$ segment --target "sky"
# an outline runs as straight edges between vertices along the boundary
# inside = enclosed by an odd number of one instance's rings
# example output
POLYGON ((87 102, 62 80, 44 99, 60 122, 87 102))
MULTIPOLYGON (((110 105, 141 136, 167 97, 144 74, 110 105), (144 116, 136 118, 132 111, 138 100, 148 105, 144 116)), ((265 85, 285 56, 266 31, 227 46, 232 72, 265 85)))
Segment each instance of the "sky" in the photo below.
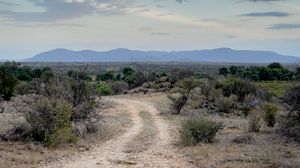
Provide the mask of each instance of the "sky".
POLYGON ((30 57, 42 52, 58 48, 64 48, 74 50, 83 50, 87 49, 101 51, 117 48, 127 48, 148 51, 148 50, 171 51, 210 49, 223 47, 227 47, 240 50, 264 50, 273 51, 285 55, 300 56, 300 0, 0 0, 0 59, 18 60, 30 57))

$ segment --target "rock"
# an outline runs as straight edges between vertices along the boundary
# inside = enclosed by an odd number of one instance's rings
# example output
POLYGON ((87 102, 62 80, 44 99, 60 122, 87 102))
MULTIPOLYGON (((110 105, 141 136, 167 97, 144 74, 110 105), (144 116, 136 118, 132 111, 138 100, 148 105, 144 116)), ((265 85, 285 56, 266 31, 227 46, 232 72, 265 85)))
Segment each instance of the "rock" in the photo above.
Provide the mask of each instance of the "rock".
POLYGON ((25 140, 28 136, 30 132, 29 133, 30 129, 30 126, 27 124, 26 123, 16 126, 12 129, 5 133, 0 135, 0 139, 5 140, 3 141, 7 141, 11 140, 12 141, 25 140))
POLYGON ((248 134, 246 135, 244 135, 238 136, 231 141, 232 143, 241 144, 250 144, 254 142, 255 141, 252 135, 248 134))

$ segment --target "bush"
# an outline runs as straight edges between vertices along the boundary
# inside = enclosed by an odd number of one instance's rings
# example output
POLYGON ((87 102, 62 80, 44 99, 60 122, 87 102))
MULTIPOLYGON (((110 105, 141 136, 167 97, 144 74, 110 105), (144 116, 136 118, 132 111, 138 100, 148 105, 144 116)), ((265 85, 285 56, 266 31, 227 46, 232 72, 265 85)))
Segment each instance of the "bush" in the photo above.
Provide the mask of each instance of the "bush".
POLYGON ((74 137, 72 136, 71 121, 72 108, 70 104, 63 100, 47 98, 43 97, 33 104, 32 103, 31 109, 25 116, 30 126, 31 130, 31 137, 35 140, 40 141, 48 145, 55 145, 59 142, 66 141, 73 141, 74 137))
POLYGON ((32 90, 33 90, 31 86, 31 83, 23 81, 24 82, 21 82, 17 85, 16 90, 18 95, 24 95, 29 94, 33 92, 32 90))
POLYGON ((299 123, 300 121, 300 84, 296 85, 295 86, 290 88, 286 93, 284 97, 283 102, 287 104, 289 107, 290 114, 291 113, 297 113, 294 115, 298 116, 299 123))
POLYGON ((105 82, 101 82, 97 87, 97 88, 96 90, 99 95, 105 96, 112 95, 113 93, 112 89, 111 89, 110 85, 105 82))
POLYGON ((284 103, 286 103, 289 107, 289 114, 285 116, 281 116, 280 118, 279 131, 284 135, 290 137, 292 137, 300 141, 300 86, 299 84, 289 89, 291 90, 288 90, 284 97, 284 103))
POLYGON ((264 104, 262 108, 264 112, 263 118, 264 120, 267 124, 267 126, 271 127, 275 127, 274 126, 276 122, 276 115, 278 111, 278 107, 274 104, 270 103, 265 103, 267 104, 264 104))
POLYGON ((71 127, 63 127, 65 128, 60 128, 56 130, 55 131, 53 134, 47 136, 47 143, 46 145, 50 147, 55 147, 61 145, 59 144, 70 143, 75 143, 77 141, 77 137, 74 135, 71 127))
POLYGON ((227 76, 229 72, 228 69, 229 68, 224 67, 219 69, 219 74, 225 76, 227 76))
POLYGON ((259 132, 261 125, 261 116, 256 112, 252 112, 249 119, 248 126, 248 131, 251 132, 259 132))
POLYGON ((6 64, 0 66, 0 98, 2 98, 5 100, 9 101, 14 94, 16 90, 16 87, 18 83, 18 81, 16 77, 13 73, 14 66, 12 66, 8 63, 4 63, 6 64))
POLYGON ((231 111, 232 110, 236 108, 237 98, 235 95, 231 95, 230 97, 220 97, 216 102, 216 106, 219 112, 230 113, 231 111))
POLYGON ((176 97, 172 96, 168 96, 168 97, 171 101, 171 109, 175 111, 177 113, 175 114, 180 114, 180 113, 182 109, 186 104, 188 99, 189 99, 191 92, 200 84, 199 80, 192 77, 193 78, 187 78, 179 82, 179 96, 176 97))
POLYGON ((181 114, 180 113, 182 109, 186 103, 188 99, 188 97, 184 95, 174 96, 169 95, 168 97, 171 101, 170 107, 173 113, 177 114, 181 114))
POLYGON ((253 108, 260 103, 260 100, 254 96, 252 95, 247 95, 244 100, 244 101, 241 105, 240 110, 241 110, 243 115, 246 117, 248 116, 253 108))
POLYGON ((256 89, 254 85, 248 81, 243 80, 235 78, 231 78, 227 79, 223 82, 218 84, 217 87, 222 89, 223 93, 224 96, 228 97, 233 94, 237 96, 239 101, 244 101, 245 96, 250 95, 248 94, 253 94, 253 96, 256 92, 256 89))
POLYGON ((125 82, 121 81, 115 81, 111 83, 110 82, 110 86, 113 92, 113 94, 120 94, 127 90, 128 90, 128 86, 125 82))
MULTIPOLYGON (((93 97, 92 98, 91 85, 84 80, 85 72, 83 71, 78 72, 77 70, 72 73, 72 77, 63 76, 62 74, 55 73, 39 80, 35 80, 37 88, 36 88, 40 95, 47 97, 63 100, 68 102, 72 107, 72 113, 71 117, 72 121, 81 121, 87 118, 88 114, 93 110, 96 104, 93 97)), ((46 74, 50 74, 51 70, 46 69, 45 72, 50 72, 46 74)))
POLYGON ((223 123, 218 123, 204 118, 198 117, 196 118, 192 118, 188 119, 182 123, 180 133, 180 137, 183 144, 184 145, 194 145, 200 142, 205 143, 212 143, 219 129, 223 128, 223 123))
POLYGON ((191 70, 183 68, 175 68, 171 70, 170 75, 169 74, 170 81, 172 84, 176 83, 176 82, 184 79, 193 76, 194 73, 191 70))

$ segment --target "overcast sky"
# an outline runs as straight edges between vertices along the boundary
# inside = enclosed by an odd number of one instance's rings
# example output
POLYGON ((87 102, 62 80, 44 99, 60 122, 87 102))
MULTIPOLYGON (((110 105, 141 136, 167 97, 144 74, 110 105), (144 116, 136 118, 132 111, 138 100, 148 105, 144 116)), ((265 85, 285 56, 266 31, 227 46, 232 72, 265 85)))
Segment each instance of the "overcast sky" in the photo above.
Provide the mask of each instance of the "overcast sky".
POLYGON ((63 48, 75 50, 89 49, 98 51, 116 48, 124 48, 144 50, 161 50, 165 51, 180 50, 208 49, 222 47, 229 47, 235 49, 270 50, 282 54, 300 56, 300 0, 0 0, 0 59, 20 59, 30 57, 41 52, 57 48, 63 48))

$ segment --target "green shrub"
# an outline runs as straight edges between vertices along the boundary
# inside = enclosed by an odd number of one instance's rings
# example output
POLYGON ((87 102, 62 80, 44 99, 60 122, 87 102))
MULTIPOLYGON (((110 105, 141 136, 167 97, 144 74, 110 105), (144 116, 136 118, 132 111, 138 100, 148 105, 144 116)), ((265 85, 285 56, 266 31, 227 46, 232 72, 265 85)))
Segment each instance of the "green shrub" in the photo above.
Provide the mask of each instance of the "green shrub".
POLYGON ((179 96, 169 96, 167 97, 171 100, 171 104, 170 106, 173 111, 177 114, 180 114, 181 111, 184 106, 186 105, 187 101, 190 97, 192 91, 198 86, 199 86, 200 82, 198 79, 192 77, 190 78, 186 78, 179 82, 179 89, 178 87, 179 96))
POLYGON ((215 122, 204 118, 198 117, 195 118, 192 118, 188 119, 182 123, 180 133, 181 142, 185 145, 194 145, 201 142, 204 143, 212 143, 219 129, 221 129, 223 125, 220 123, 215 122))
POLYGON ((276 115, 278 111, 278 107, 274 104, 270 103, 265 103, 267 104, 264 104, 262 108, 264 112, 263 117, 264 120, 267 124, 267 126, 271 127, 275 127, 274 126, 276 122, 276 115))
POLYGON ((251 113, 248 123, 248 131, 251 132, 259 132, 261 125, 261 117, 259 113, 255 112, 251 113))
POLYGON ((13 73, 14 73, 14 69, 15 67, 9 63, 6 63, 0 66, 0 98, 2 98, 5 100, 9 101, 14 94, 16 90, 16 87, 18 83, 18 81, 16 77, 13 73))
POLYGON ((168 97, 171 102, 170 107, 172 111, 172 113, 176 114, 180 114, 180 113, 182 109, 185 105, 188 99, 188 97, 184 95, 174 96, 169 95, 168 97))
POLYGON ((219 74, 225 76, 227 76, 229 72, 228 69, 229 68, 224 67, 219 69, 219 74))
POLYGON ((246 96, 250 94, 254 94, 256 93, 256 89, 254 85, 248 81, 243 80, 235 78, 230 78, 220 83, 215 87, 220 88, 221 88, 224 96, 228 97, 233 94, 237 96, 239 101, 244 101, 245 96, 246 96))
POLYGON ((58 143, 68 139, 74 139, 70 136, 72 133, 71 124, 71 120, 72 108, 70 104, 63 100, 47 98, 43 97, 33 104, 31 109, 25 116, 30 126, 31 130, 31 137, 35 140, 43 142, 50 145, 58 143))
POLYGON ((105 82, 101 82, 97 87, 97 89, 96 89, 98 94, 104 96, 112 95, 113 93, 112 89, 111 89, 110 85, 105 82))
POLYGON ((50 147, 55 147, 61 145, 59 144, 70 143, 75 143, 77 141, 77 137, 74 135, 71 127, 63 127, 65 128, 60 128, 56 130, 55 131, 53 134, 49 135, 47 135, 46 140, 47 138, 47 143, 46 145, 50 147))
POLYGON ((24 95, 32 93, 33 91, 31 84, 31 83, 24 81, 21 82, 17 85, 16 90, 18 95, 24 95))
POLYGON ((235 109, 237 101, 237 97, 234 95, 229 96, 231 97, 222 97, 218 98, 216 102, 216 106, 219 112, 230 113, 231 111, 231 110, 235 109))
POLYGON ((111 83, 110 82, 110 86, 113 92, 113 94, 120 94, 124 92, 126 90, 128 90, 128 86, 125 82, 121 81, 115 81, 111 83))

